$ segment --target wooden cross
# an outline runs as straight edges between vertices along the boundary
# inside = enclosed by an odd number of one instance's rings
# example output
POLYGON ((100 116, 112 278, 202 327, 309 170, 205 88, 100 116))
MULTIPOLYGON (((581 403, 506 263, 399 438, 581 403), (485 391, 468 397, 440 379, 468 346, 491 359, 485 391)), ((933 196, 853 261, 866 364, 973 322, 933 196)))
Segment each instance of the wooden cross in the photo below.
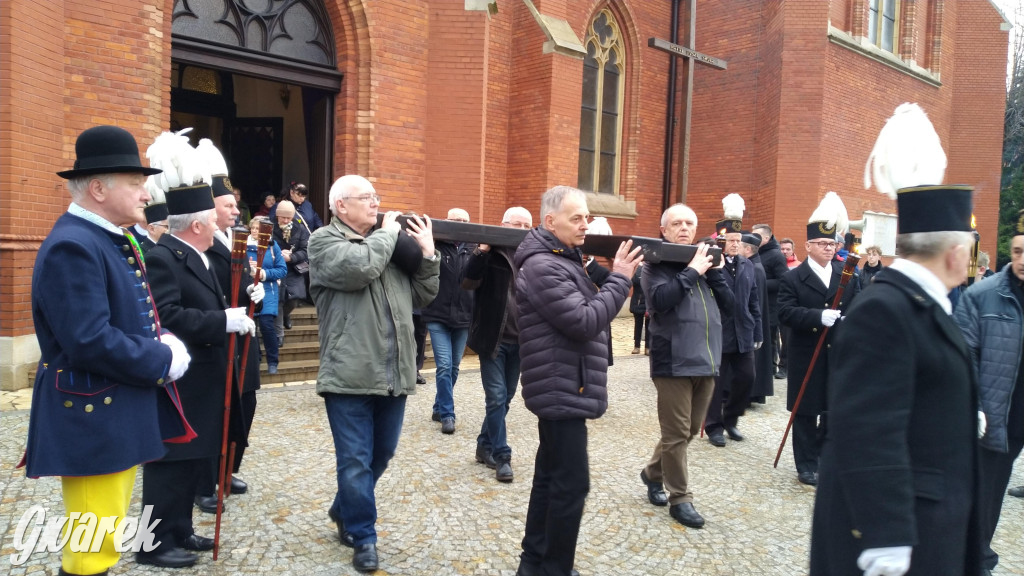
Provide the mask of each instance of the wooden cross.
MULTIPOLYGON (((681 57, 688 60, 685 102, 685 113, 683 143, 683 148, 680 157, 679 183, 680 191, 678 201, 685 202, 687 198, 689 163, 690 139, 694 62, 723 70, 727 68, 727 61, 704 54, 695 50, 696 18, 696 0, 689 0, 689 22, 688 47, 677 44, 658 38, 649 38, 647 46, 665 51, 674 57, 681 57)), ((670 147, 666 152, 667 156, 666 167, 673 152, 670 147)), ((666 169, 666 201, 668 197, 668 175, 666 169)), ((668 118, 670 128, 674 119, 668 118)), ((673 202, 669 202, 662 208, 666 208, 673 202)))

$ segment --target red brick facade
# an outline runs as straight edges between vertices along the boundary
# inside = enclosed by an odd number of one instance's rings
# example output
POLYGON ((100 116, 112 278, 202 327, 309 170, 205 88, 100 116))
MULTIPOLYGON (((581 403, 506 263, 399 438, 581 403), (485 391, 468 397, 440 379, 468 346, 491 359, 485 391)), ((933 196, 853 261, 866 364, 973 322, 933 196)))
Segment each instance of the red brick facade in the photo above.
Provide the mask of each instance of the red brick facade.
MULTIPOLYGON (((916 73, 854 47, 866 33, 868 0, 700 0, 697 17, 697 50, 729 62, 727 71, 697 65, 694 76, 688 202, 697 211, 704 233, 721 211, 720 198, 733 191, 745 196, 748 222, 772 222, 778 235, 801 239, 805 220, 826 190, 839 192, 855 219, 866 209, 893 212, 892 202, 862 185, 863 165, 879 128, 899 103, 919 102, 931 116, 950 158, 946 181, 976 185, 976 213, 985 251, 995 252, 1007 43, 1002 17, 988 1, 926 0, 902 1, 897 54, 915 65, 916 73)), ((335 102, 333 176, 356 172, 371 177, 389 207, 411 208, 442 217, 450 206, 466 207, 475 222, 496 223, 507 205, 523 205, 537 213, 541 191, 555 184, 576 184, 583 62, 542 51, 545 35, 521 0, 499 0, 496 16, 464 9, 465 0, 323 0, 333 31, 339 71, 345 76, 335 102)), ((88 126, 107 122, 130 129, 143 147, 170 124, 171 0, 10 0, 0 3, 0 253, 0 340, 32 335, 29 288, 35 251, 54 220, 65 210, 69 198, 55 171, 73 164, 75 135, 88 126)), ((533 0, 540 13, 566 20, 581 40, 593 15, 606 7, 614 14, 624 41, 626 67, 619 166, 621 216, 610 218, 615 232, 656 235, 661 209, 669 55, 646 45, 649 37, 669 38, 671 0, 533 0)), ((672 190, 676 190, 683 110, 679 100, 672 190)), ((681 0, 681 37, 686 39, 688 0, 681 0)), ((680 65, 678 85, 685 94, 686 65, 680 65)), ((323 209, 325 191, 313 191, 323 209)))

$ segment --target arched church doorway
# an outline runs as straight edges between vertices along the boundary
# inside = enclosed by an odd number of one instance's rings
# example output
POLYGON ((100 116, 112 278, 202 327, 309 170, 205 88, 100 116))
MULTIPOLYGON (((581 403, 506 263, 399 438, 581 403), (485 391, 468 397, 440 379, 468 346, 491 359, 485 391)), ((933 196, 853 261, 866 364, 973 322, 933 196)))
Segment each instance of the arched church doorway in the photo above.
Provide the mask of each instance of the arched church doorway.
POLYGON ((241 189, 243 199, 254 213, 267 193, 281 195, 292 181, 306 183, 310 192, 309 200, 322 218, 327 216, 327 191, 332 180, 334 100, 343 79, 337 68, 331 20, 321 0, 175 0, 172 27, 171 130, 194 127, 190 135, 193 145, 201 138, 209 138, 224 152, 233 185, 241 189))

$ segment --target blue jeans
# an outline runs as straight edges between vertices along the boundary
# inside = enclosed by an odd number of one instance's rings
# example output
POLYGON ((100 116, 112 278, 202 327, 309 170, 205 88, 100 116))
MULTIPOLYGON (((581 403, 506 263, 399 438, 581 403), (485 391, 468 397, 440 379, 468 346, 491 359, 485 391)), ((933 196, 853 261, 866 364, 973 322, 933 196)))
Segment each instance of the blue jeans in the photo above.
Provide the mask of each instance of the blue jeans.
POLYGON ((478 446, 488 450, 496 461, 508 461, 511 457, 511 449, 507 444, 507 438, 505 418, 516 392, 520 375, 520 358, 518 342, 499 344, 495 358, 480 357, 481 378, 485 396, 486 413, 477 442, 478 446))
POLYGON ((387 396, 326 394, 324 398, 336 452, 338 489, 331 511, 343 520, 345 527, 352 534, 356 546, 377 542, 375 523, 377 516, 374 490, 376 484, 395 452, 403 424, 406 396, 387 396))
POLYGON ((439 414, 441 418, 455 417, 453 391, 459 372, 459 368, 469 334, 469 328, 451 328, 442 323, 430 321, 426 323, 430 336, 432 350, 436 367, 435 379, 436 383, 436 392, 433 412, 439 414))
POLYGON ((264 345, 267 360, 268 364, 278 364, 279 356, 279 339, 275 330, 275 324, 276 316, 266 315, 260 314, 257 318, 264 345))

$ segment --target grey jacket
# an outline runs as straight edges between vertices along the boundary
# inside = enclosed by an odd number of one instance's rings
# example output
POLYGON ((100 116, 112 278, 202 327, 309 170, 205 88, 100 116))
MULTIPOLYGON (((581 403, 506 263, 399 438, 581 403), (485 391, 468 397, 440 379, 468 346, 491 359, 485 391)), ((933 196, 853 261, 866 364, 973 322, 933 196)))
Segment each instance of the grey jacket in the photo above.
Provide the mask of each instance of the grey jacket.
POLYGON ((962 331, 971 353, 972 362, 979 385, 979 407, 985 414, 987 423, 986 432, 980 443, 984 448, 1004 453, 1008 451, 1007 426, 1011 400, 1018 376, 1024 339, 1024 315, 1011 289, 1012 271, 1008 265, 1003 271, 968 288, 961 296, 955 311, 955 319, 962 331))
POLYGON ((331 224, 319 229, 311 236, 308 246, 310 266, 310 290, 316 306, 319 324, 320 364, 316 388, 318 394, 405 395, 415 393, 416 357, 412 310, 428 305, 438 293, 440 258, 430 261, 425 258, 412 278, 390 261, 398 237, 394 232, 378 229, 364 238, 334 217, 331 224))

